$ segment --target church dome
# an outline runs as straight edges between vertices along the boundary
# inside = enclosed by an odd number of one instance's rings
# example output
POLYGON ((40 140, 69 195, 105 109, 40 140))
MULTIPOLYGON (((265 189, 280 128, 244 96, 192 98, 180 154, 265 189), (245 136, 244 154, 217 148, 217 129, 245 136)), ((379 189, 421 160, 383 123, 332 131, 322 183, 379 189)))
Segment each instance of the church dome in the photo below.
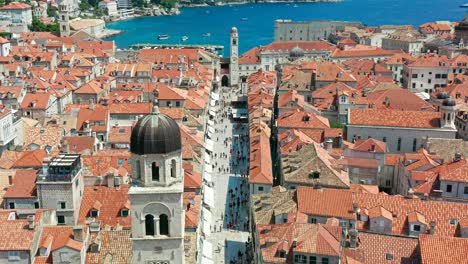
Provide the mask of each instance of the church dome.
MULTIPOLYGON (((156 99, 154 104, 152 113, 141 118, 139 120, 132 130, 130 142, 130 151, 135 154, 141 155, 148 154, 164 154, 176 151, 181 150, 181 137, 179 127, 177 123, 173 119, 166 115, 159 113, 157 105, 157 99, 156 99)), ((154 98, 157 98, 156 94, 154 98)))
POLYGON ((443 107, 444 106, 456 106, 456 102, 450 97, 446 99, 442 102, 443 107))
POLYGON ((446 99, 450 97, 446 92, 441 92, 437 95, 437 99, 441 100, 446 99))
POLYGON ((298 58, 304 56, 304 50, 297 46, 293 48, 290 52, 290 57, 294 58, 298 58))

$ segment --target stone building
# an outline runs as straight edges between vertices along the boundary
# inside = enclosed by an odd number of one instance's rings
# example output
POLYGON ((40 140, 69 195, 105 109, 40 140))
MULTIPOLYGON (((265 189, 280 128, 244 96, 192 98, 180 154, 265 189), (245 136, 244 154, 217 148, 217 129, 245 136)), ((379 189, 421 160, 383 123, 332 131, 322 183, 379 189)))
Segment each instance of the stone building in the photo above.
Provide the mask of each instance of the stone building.
POLYGON ((184 230, 183 189, 182 152, 180 131, 176 122, 169 117, 159 112, 156 92, 152 113, 140 119, 132 130, 130 147, 133 169, 133 181, 134 185, 130 188, 129 193, 132 206, 132 231, 133 253, 133 263, 184 263, 184 230))
POLYGON ((56 208, 57 224, 62 225, 75 225, 77 222, 81 204, 84 186, 84 182, 81 168, 82 168, 81 156, 78 154, 62 154, 52 159, 45 158, 42 169, 39 173, 36 185, 38 197, 40 204, 40 208, 56 208))
POLYGON ((344 31, 346 26, 351 26, 361 28, 364 26, 359 22, 331 21, 299 21, 295 22, 291 20, 276 20, 274 33, 275 41, 309 41, 326 40, 333 33, 340 32, 344 31))
POLYGON ((456 130, 454 122, 455 118, 455 105, 454 101, 450 99, 446 99, 443 103, 440 112, 387 110, 369 109, 350 109, 348 114, 347 137, 348 141, 353 142, 359 139, 374 138, 382 141, 386 143, 390 152, 397 152, 402 153, 415 152, 424 145, 424 141, 427 137, 442 138, 455 138, 456 130))

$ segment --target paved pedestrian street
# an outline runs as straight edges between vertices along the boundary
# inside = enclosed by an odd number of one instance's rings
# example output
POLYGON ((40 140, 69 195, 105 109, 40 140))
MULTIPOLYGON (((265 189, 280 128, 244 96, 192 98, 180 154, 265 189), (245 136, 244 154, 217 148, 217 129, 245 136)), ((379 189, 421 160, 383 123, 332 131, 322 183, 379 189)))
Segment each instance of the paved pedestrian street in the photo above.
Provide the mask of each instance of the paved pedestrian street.
POLYGON ((220 93, 220 98, 218 102, 218 110, 214 120, 214 134, 211 136, 214 143, 213 151, 210 156, 211 160, 214 195, 214 202, 215 206, 212 211, 211 235, 208 237, 208 241, 212 243, 213 249, 213 263, 248 263, 246 253, 246 242, 249 240, 248 223, 248 202, 249 196, 248 177, 248 125, 239 123, 232 120, 228 117, 229 103, 235 92, 230 92, 225 87, 220 93))

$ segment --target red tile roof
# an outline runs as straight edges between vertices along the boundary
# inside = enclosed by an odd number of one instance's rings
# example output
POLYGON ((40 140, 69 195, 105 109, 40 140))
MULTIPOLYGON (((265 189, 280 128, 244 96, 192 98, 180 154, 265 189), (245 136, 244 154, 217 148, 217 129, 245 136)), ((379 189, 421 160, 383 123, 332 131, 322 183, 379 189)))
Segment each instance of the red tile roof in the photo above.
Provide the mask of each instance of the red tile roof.
MULTIPOLYGON (((0 251, 29 251, 33 246, 34 240, 37 234, 38 228, 31 230, 28 227, 28 219, 17 219, 16 210, 0 210, 0 251)), ((39 222, 42 216, 42 211, 36 211, 34 220, 36 227, 39 222)))
POLYGON ((420 235, 419 237, 420 251, 422 264, 434 264, 445 263, 448 261, 452 263, 468 263, 468 239, 452 237, 448 237, 428 235, 420 235))
POLYGON ((293 252, 298 253, 336 257, 340 256, 341 227, 328 225, 317 224, 297 223, 290 223, 271 225, 257 225, 259 237, 259 242, 263 261, 270 263, 293 263, 293 252), (279 257, 279 251, 284 251, 287 258, 283 258, 279 257), (296 247, 293 247, 293 241, 296 241, 296 247))
POLYGON ((49 106, 49 102, 51 95, 50 93, 37 93, 33 94, 31 93, 27 93, 23 99, 22 103, 21 101, 20 109, 39 109, 44 110, 48 108, 49 106))
POLYGON ((86 186, 83 193, 83 198, 80 210, 78 223, 82 225, 86 223, 86 218, 90 217, 90 212, 93 208, 96 202, 100 202, 99 214, 95 221, 101 222, 101 226, 108 225, 112 227, 119 225, 125 228, 131 228, 131 217, 130 215, 126 217, 121 216, 121 210, 127 206, 128 206, 129 198, 128 192, 130 187, 129 185, 121 185, 120 188, 110 188, 106 186, 86 186))
POLYGON ((12 2, 0 8, 0 10, 20 10, 31 9, 31 6, 25 3, 16 2, 12 2))
POLYGON ((388 110, 368 109, 350 109, 349 125, 383 126, 392 127, 430 128, 439 128, 440 126, 441 112, 431 112, 409 111, 388 110))
POLYGON ((325 118, 312 113, 307 112, 298 110, 295 110, 284 113, 278 119, 278 128, 286 128, 307 129, 324 129, 330 127, 328 119, 325 118))
POLYGON ((63 142, 61 150, 64 151, 64 147, 66 142, 68 145, 68 149, 69 153, 82 153, 86 151, 91 152, 93 151, 95 146, 96 140, 97 139, 93 137, 81 136, 70 136, 68 137, 63 137, 63 142))
POLYGON ((358 151, 367 152, 371 151, 379 153, 382 153, 386 152, 386 143, 372 138, 368 138, 370 139, 362 140, 364 139, 359 139, 355 142, 353 147, 351 147, 353 150, 358 151))
POLYGON ((278 51, 280 50, 285 51, 289 51, 296 47, 298 47, 304 50, 304 51, 313 50, 328 50, 332 51, 336 49, 336 47, 325 41, 312 41, 308 42, 304 41, 290 41, 286 42, 273 42, 265 46, 261 47, 261 51, 278 51))
POLYGON ((201 195, 198 195, 194 192, 184 192, 183 195, 183 205, 185 209, 185 223, 184 227, 187 228, 197 228, 199 223, 201 204, 201 195))
POLYGON ((15 174, 13 178, 13 185, 9 186, 6 192, 3 197, 4 199, 11 198, 33 198, 37 197, 36 188, 36 180, 38 171, 34 170, 16 170, 15 174))
POLYGON ((185 164, 183 165, 184 171, 184 188, 191 188, 189 189, 196 188, 198 189, 202 187, 201 186, 202 180, 201 173, 195 170, 194 171, 194 166, 190 164, 185 164))

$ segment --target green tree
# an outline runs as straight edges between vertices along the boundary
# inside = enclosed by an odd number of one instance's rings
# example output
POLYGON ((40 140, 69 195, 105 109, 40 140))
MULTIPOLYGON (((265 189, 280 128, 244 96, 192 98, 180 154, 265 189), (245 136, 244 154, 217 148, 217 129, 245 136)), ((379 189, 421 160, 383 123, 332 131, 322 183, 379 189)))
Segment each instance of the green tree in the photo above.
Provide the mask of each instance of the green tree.
POLYGON ((32 25, 30 26, 30 30, 34 32, 59 32, 59 25, 57 24, 58 23, 45 25, 43 22, 36 18, 33 18, 32 25))
POLYGON ((49 17, 53 17, 57 18, 58 17, 58 13, 57 10, 50 7, 48 7, 47 12, 47 16, 49 17))

